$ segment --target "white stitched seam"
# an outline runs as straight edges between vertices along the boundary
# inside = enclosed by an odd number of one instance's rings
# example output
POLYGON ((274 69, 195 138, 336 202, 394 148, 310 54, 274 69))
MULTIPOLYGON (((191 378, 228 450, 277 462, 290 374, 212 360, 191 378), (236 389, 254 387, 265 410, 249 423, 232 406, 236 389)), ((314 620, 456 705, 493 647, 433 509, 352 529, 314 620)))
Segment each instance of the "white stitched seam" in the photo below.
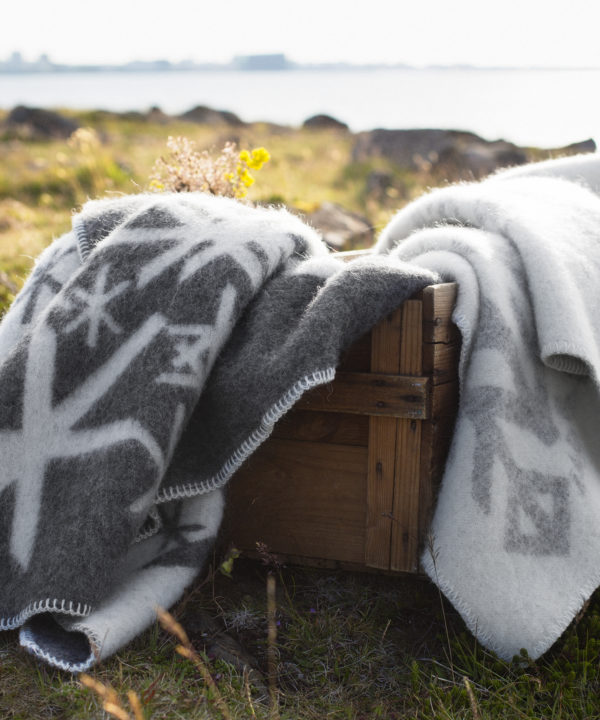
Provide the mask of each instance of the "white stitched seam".
POLYGON ((82 603, 78 603, 75 607, 73 601, 68 601, 68 606, 66 600, 47 598, 48 599, 33 602, 23 609, 19 614, 9 618, 0 618, 0 630, 12 630, 21 626, 26 620, 35 615, 46 612, 52 612, 79 617, 87 617, 92 611, 92 606, 82 603))
POLYGON ((249 435, 225 462, 221 468, 213 477, 199 482, 176 486, 162 490, 157 496, 155 500, 157 504, 184 498, 188 498, 207 493, 222 487, 242 464, 270 435, 277 420, 290 409, 307 390, 334 380, 335 374, 335 368, 331 367, 325 370, 315 372, 294 383, 284 395, 266 411, 261 420, 261 425, 249 435))

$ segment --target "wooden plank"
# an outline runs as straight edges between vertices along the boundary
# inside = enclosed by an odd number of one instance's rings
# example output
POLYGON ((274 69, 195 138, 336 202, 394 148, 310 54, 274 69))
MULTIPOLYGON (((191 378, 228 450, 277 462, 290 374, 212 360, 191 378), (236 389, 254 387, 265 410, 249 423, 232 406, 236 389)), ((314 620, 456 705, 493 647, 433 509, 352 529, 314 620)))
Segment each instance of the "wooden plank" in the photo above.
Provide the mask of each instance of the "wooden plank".
POLYGON ((371 335, 371 371, 375 373, 398 373, 400 365, 400 345, 402 322, 402 309, 401 307, 380 321, 373 329, 371 335))
MULTIPOLYGON (((421 422, 400 418, 397 423, 396 455, 392 514, 393 518, 391 541, 390 569, 398 571, 413 572, 417 569, 418 559, 419 527, 418 523, 421 445, 421 422)), ((418 375, 422 374, 422 344, 423 310, 422 301, 412 300, 404 303, 402 307, 402 329, 401 333, 400 372, 418 375)))
POLYGON ((403 305, 401 309, 402 313, 402 321, 400 359, 399 372, 405 375, 420 375, 422 372, 422 338, 423 334, 422 329, 422 311, 423 305, 421 301, 417 300, 408 300, 403 305))
MULTIPOLYGON (((369 434, 366 503, 366 531, 364 553, 364 562, 367 566, 389 570, 394 477, 396 457, 395 450, 397 419, 390 417, 371 416, 369 422, 369 434)), ((398 309, 377 324, 371 334, 371 371, 381 373, 398 373, 400 362, 400 336, 402 320, 402 310, 398 309)))
POLYGON ((397 422, 395 418, 383 417, 371 417, 369 421, 369 433, 367 479, 367 505, 364 561, 367 566, 383 569, 389 569, 394 484, 396 431, 397 422))
POLYGON ((304 394, 296 406, 302 409, 396 417, 425 419, 429 414, 429 394, 430 380, 426 377, 395 375, 380 373, 365 373, 339 372, 332 383, 318 387, 304 394))
POLYGON ((452 382, 436 385, 432 389, 432 415, 430 419, 422 423, 421 457, 420 462, 419 515, 419 534, 423 543, 427 543, 427 535, 439 486, 444 470, 447 456, 453 436, 454 424, 458 406, 459 383, 457 379, 452 382))
POLYGON ((363 415, 308 411, 294 409, 281 418, 274 428, 272 437, 291 440, 349 445, 368 446, 369 418, 363 415))
POLYGON ((418 569, 420 483, 421 437, 422 422, 414 420, 398 420, 396 447, 396 466, 394 492, 390 569, 397 571, 414 572, 418 569))
POLYGON ((276 553, 329 559, 363 564, 364 558, 365 528, 365 504, 367 465, 367 449, 362 447, 281 440, 272 438, 259 449, 236 474, 230 483, 226 508, 225 532, 235 546, 243 550, 255 550, 257 542, 264 542, 270 550, 276 553))
POLYGON ((459 383, 457 379, 455 381, 433 386, 431 395, 430 418, 434 419, 442 417, 454 417, 458 406, 459 394, 459 383))
POLYGON ((460 354, 460 342, 453 342, 449 343, 423 343, 423 374, 427 375, 431 374, 433 384, 436 385, 454 380, 458 377, 458 365, 460 354))
POLYGON ((348 371, 369 372, 371 369, 371 332, 364 335, 352 344, 342 355, 338 368, 338 372, 343 371, 348 371))
POLYGON ((456 283, 446 283, 427 287, 422 291, 423 307, 423 341, 428 342, 451 342, 460 338, 460 334, 451 319, 458 289, 456 283))

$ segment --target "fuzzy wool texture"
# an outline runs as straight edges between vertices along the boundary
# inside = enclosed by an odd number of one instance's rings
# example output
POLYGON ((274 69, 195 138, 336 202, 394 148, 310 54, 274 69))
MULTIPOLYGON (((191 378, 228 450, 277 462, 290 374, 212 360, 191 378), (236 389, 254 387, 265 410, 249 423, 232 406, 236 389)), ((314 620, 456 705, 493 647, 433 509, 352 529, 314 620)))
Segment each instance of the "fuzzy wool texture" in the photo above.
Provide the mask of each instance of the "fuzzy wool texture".
POLYGON ((139 195, 91 202, 74 218, 73 231, 54 242, 43 254, 0 326, 0 629, 20 629, 21 645, 45 661, 67 671, 79 672, 116 651, 155 620, 155 606, 170 607, 201 570, 217 532, 223 512, 223 486, 239 466, 269 436, 274 424, 308 388, 331 381, 342 350, 413 293, 439 279, 438 274, 407 265, 395 258, 376 257, 345 265, 330 254, 316 232, 284 210, 247 207, 233 200, 194 193, 182 195, 139 195))
POLYGON ((453 317, 462 334, 459 413, 432 526, 432 543, 421 559, 427 572, 460 611, 473 633, 489 648, 509 660, 524 647, 534 659, 546 651, 561 634, 600 583, 600 445, 598 441, 600 401, 600 156, 591 155, 546 162, 500 173, 481 183, 463 184, 431 192, 398 213, 381 235, 376 250, 429 269, 460 285, 453 317))

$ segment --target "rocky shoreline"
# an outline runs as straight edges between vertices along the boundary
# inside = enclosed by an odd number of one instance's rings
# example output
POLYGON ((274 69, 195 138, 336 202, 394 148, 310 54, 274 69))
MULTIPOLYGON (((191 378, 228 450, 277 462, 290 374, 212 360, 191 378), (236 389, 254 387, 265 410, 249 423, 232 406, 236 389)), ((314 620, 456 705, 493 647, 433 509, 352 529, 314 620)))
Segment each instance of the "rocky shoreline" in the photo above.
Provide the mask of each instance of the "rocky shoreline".
MULTIPOLYGON (((378 156, 386 157, 397 165, 412 171, 441 169, 470 178, 481 178, 500 167, 523 164, 531 160, 531 152, 542 148, 526 148, 502 139, 489 141, 472 132, 453 129, 426 128, 422 129, 374 129, 353 134, 345 123, 328 115, 321 114, 307 118, 302 125, 303 129, 344 133, 354 138, 352 161, 359 162, 378 156)), ((10 111, 0 129, 3 135, 14 135, 34 139, 68 138, 78 126, 77 122, 57 112, 40 108, 17 106, 10 111)), ((179 115, 167 115, 158 107, 152 107, 146 112, 131 112, 119 113, 100 110, 95 111, 95 115, 162 124, 179 121, 231 129, 265 125, 270 129, 284 131, 292 128, 265 123, 247 123, 232 112, 199 105, 179 115)), ((546 152, 554 154, 571 154, 596 151, 596 144, 593 139, 586 139, 561 148, 544 148, 546 152)))
MULTIPOLYGON (((536 148, 519 146, 503 139, 487 140, 472 132, 453 129, 428 128, 420 129, 377 129, 353 133, 345 123, 336 118, 321 114, 307 118, 300 128, 265 123, 246 123, 233 112, 198 105, 179 115, 168 115, 158 107, 152 107, 146 112, 129 112, 121 113, 98 110, 90 112, 96 121, 119 120, 161 125, 188 123, 216 128, 225 136, 235 136, 246 128, 260 134, 285 134, 300 130, 307 133, 324 132, 349 142, 351 150, 350 162, 356 167, 364 167, 364 194, 380 205, 386 203, 390 197, 407 200, 399 190, 403 187, 401 178, 406 174, 424 178, 425 183, 480 179, 502 167, 518 165, 548 157, 596 151, 596 143, 590 139, 559 148, 536 148)), ((47 109, 18 106, 8 112, 0 125, 0 140, 30 140, 39 141, 69 138, 80 125, 74 117, 47 109)), ((368 219, 333 203, 323 202, 318 208, 304 216, 321 231, 329 246, 339 249, 367 245, 372 242, 373 228, 368 219)))

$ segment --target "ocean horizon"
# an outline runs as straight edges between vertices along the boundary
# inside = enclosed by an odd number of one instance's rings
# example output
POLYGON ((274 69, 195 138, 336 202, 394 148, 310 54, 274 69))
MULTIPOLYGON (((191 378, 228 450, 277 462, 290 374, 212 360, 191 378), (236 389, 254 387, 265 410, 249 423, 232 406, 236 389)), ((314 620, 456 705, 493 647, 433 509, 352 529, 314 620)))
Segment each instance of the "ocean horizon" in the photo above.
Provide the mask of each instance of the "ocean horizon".
POLYGON ((600 97, 593 91, 600 81, 600 70, 570 70, 368 69, 341 71, 247 71, 67 72, 0 75, 0 107, 7 110, 19 104, 50 108, 101 109, 118 112, 147 110, 155 105, 173 116, 200 105, 233 112, 246 122, 262 121, 297 127, 310 116, 324 112, 347 124, 353 132, 378 128, 440 128, 472 131, 489 140, 504 139, 523 146, 560 147, 592 137, 600 145, 600 97))

